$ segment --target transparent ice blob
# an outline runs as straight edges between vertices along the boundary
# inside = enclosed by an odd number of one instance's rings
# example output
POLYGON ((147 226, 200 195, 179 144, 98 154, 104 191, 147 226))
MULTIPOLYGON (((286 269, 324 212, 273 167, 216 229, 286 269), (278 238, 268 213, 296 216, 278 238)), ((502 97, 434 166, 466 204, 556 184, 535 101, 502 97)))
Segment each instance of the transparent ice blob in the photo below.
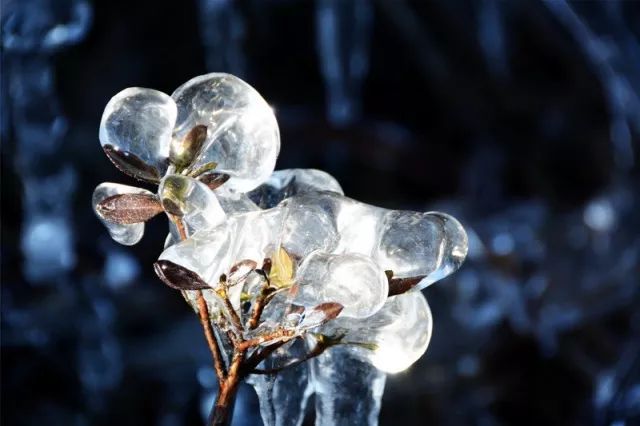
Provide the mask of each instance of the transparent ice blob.
POLYGON ((113 97, 108 103, 102 116, 99 133, 99 138, 102 146, 109 157, 120 170, 136 178, 157 183, 166 170, 172 131, 177 117, 177 109, 175 103, 171 97, 157 90, 133 87, 125 89, 113 97))
POLYGON ((256 90, 242 80, 232 75, 221 73, 212 73, 191 79, 173 92, 172 97, 177 104, 178 112, 174 138, 181 140, 195 125, 205 125, 207 129, 207 138, 201 151, 189 169, 195 170, 211 162, 217 163, 216 171, 230 175, 231 179, 224 185, 236 192, 248 192, 266 180, 273 171, 280 147, 279 129, 272 109, 256 90))
POLYGON ((353 353, 363 358, 381 370, 388 373, 395 373, 405 370, 421 357, 427 349, 432 334, 432 317, 430 309, 425 298, 420 291, 415 290, 399 295, 390 297, 381 309, 372 316, 362 320, 348 320, 339 318, 328 326, 324 333, 347 333, 342 341, 351 343, 353 353))
POLYGON ((395 277, 425 277, 417 286, 421 289, 449 275, 460 267, 466 256, 468 248, 468 240, 465 230, 455 218, 444 213, 434 212, 425 213, 406 211, 388 211, 385 216, 382 223, 380 239, 374 258, 384 268, 393 271, 395 277))
POLYGON ((144 233, 145 222, 129 224, 119 224, 107 220, 98 212, 97 208, 98 204, 107 198, 115 195, 126 194, 143 194, 153 196, 151 192, 144 189, 115 183, 105 182, 96 187, 93 193, 92 200, 93 209, 97 216, 107 229, 111 237, 117 242, 124 245, 133 245, 140 241, 144 233))
POLYGON ((273 172, 267 181, 249 193, 249 195, 254 202, 262 208, 270 208, 276 205, 285 199, 296 195, 320 191, 329 191, 344 195, 343 191, 337 180, 332 176, 324 171, 313 169, 286 169, 273 172))
POLYGON ((314 252, 304 259, 297 272, 296 276, 299 287, 294 303, 300 305, 311 308, 320 304, 330 302, 340 303, 343 307, 340 317, 361 318, 367 318, 379 310, 384 304, 388 294, 388 281, 384 271, 380 268, 368 257, 358 254, 330 254, 319 252, 314 252))
POLYGON ((215 195, 207 186, 195 179, 181 175, 171 174, 164 177, 159 186, 158 195, 166 212, 179 218, 186 227, 186 231, 190 235, 201 230, 211 229, 224 221, 226 216, 215 195))

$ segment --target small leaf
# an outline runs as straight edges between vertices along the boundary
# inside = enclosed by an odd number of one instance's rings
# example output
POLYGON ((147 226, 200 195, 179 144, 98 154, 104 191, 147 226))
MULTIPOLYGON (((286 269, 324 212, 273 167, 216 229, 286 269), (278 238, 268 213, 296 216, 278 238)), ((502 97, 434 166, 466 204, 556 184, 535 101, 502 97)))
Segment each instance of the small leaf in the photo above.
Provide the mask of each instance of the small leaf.
POLYGON ((231 286, 235 285, 247 278, 247 275, 257 268, 257 262, 249 259, 245 259, 237 263, 230 269, 228 277, 227 276, 228 285, 231 286))
POLYGON ((315 328, 323 324, 336 318, 344 308, 342 304, 331 302, 327 302, 316 306, 306 313, 305 314, 304 318, 298 326, 298 328, 303 329, 315 328))
POLYGON ((198 179, 212 190, 214 190, 221 186, 230 179, 230 175, 221 173, 217 173, 213 172, 214 173, 208 173, 201 175, 198 179))
POLYGON ((170 148, 170 160, 178 169, 182 169, 190 165, 194 159, 200 152, 207 135, 207 127, 204 125, 195 125, 185 136, 182 140, 173 139, 170 148))
POLYGON ((375 343, 365 342, 342 342, 345 344, 357 346, 371 351, 375 351, 379 349, 379 345, 375 343))
POLYGON ((263 262, 262 268, 261 268, 264 273, 268 276, 270 274, 272 266, 272 262, 271 258, 265 258, 263 262))
POLYGON ((179 205, 169 198, 163 198, 162 201, 162 206, 166 212, 178 217, 182 217, 184 214, 182 210, 179 205))
POLYGON ((120 171, 137 179, 148 182, 157 183, 160 181, 160 173, 153 167, 147 164, 134 154, 127 151, 123 151, 119 150, 112 145, 108 144, 103 146, 104 152, 110 160, 120 171))
POLYGON ((179 290, 192 290, 209 289, 210 287, 198 274, 182 266, 168 260, 159 260, 154 263, 154 271, 163 282, 170 287, 179 290))
POLYGON ((344 308, 342 304, 334 302, 327 302, 316 306, 312 309, 315 311, 318 311, 323 313, 325 317, 325 321, 328 321, 334 319, 341 313, 344 308))
POLYGON ((293 262, 290 256, 284 248, 280 247, 273 257, 271 269, 269 277, 271 283, 277 287, 283 287, 288 286, 292 283, 293 275, 293 262))
POLYGON ((107 221, 123 225, 145 222, 163 211, 161 204, 154 195, 144 194, 129 193, 127 194, 117 194, 106 198, 96 205, 96 211, 107 221))
POLYGON ((389 278, 389 288, 388 297, 392 296, 397 295, 404 293, 408 291, 417 285, 425 276, 417 276, 419 277, 399 278, 389 278))
POLYGON ((213 170, 217 167, 217 163, 212 161, 205 164, 199 167, 198 169, 194 170, 187 170, 187 173, 190 177, 197 178, 204 174, 213 170))

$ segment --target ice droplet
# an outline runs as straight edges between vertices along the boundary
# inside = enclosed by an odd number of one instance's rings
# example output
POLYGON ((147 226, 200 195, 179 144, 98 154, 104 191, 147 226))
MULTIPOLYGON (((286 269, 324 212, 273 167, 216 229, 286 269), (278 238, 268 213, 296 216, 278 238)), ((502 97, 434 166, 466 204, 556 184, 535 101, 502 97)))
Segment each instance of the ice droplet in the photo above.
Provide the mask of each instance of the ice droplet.
POLYGON ((112 160, 122 171, 136 178, 157 182, 167 169, 167 161, 172 130, 176 120, 177 112, 176 105, 172 98, 157 90, 133 87, 125 89, 113 97, 108 103, 103 113, 100 126, 99 137, 101 144, 112 160), (113 159, 115 155, 119 160, 113 159))
POLYGON ((370 362, 379 369, 388 373, 395 373, 405 370, 424 354, 427 348, 431 337, 432 327, 432 315, 426 300, 420 291, 415 290, 399 295, 390 297, 381 309, 369 318, 358 320, 337 319, 334 323, 330 323, 324 333, 330 333, 330 329, 348 331, 343 341, 355 343, 351 347, 352 351, 370 362), (374 348, 366 348, 369 344, 374 344, 374 348))
POLYGON ((93 209, 97 216, 107 229, 111 237, 117 242, 124 245, 133 245, 140 241, 144 232, 144 222, 131 224, 125 224, 123 225, 107 221, 97 210, 97 206, 100 202, 113 195, 126 194, 144 194, 154 196, 151 192, 144 189, 115 183, 105 182, 96 187, 93 193, 92 200, 93 209))
POLYGON ((468 242, 466 233, 460 223, 453 217, 442 213, 434 212, 424 213, 405 211, 389 211, 384 218, 378 247, 374 257, 379 265, 386 270, 392 270, 396 277, 411 277, 426 276, 416 287, 421 289, 447 276, 459 268, 466 256, 468 248, 468 242))
POLYGON ((272 109, 256 90, 240 79, 232 75, 221 73, 212 73, 193 78, 175 90, 172 96, 178 107, 178 116, 173 137, 180 140, 196 125, 206 125, 208 130, 207 137, 202 150, 189 169, 193 171, 210 162, 217 163, 216 171, 230 175, 231 179, 224 185, 233 190, 239 192, 247 192, 266 180, 274 169, 280 146, 279 129, 272 109))
POLYGON ((388 294, 388 281, 384 271, 377 266, 369 257, 357 254, 330 254, 319 252, 314 252, 304 259, 296 275, 299 291, 293 303, 311 308, 322 303, 335 302, 344 305, 339 317, 364 318, 371 316, 383 306, 388 294))

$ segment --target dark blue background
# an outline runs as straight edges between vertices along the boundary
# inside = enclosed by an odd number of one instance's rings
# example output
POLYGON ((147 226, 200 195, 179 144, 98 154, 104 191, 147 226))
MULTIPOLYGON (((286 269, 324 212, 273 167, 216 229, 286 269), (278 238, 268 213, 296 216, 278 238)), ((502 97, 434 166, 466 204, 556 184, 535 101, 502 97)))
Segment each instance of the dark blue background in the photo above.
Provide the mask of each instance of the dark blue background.
MULTIPOLYGON (((131 248, 116 246, 90 210, 91 191, 103 180, 138 185, 117 171, 102 153, 97 137, 101 112, 111 96, 128 86, 152 87, 168 93, 191 77, 211 71, 232 72, 249 81, 274 107, 281 127, 282 149, 277 168, 316 167, 336 175, 348 196, 389 208, 440 209, 456 215, 470 232, 470 258, 457 274, 425 290, 434 314, 434 336, 426 355, 407 372, 388 378, 380 424, 515 425, 632 424, 640 414, 640 237, 638 157, 640 130, 640 2, 631 2, 367 1, 155 1, 5 0, 2 5, 2 421, 4 425, 61 424, 197 424, 212 385, 206 348, 195 317, 177 294, 156 280, 151 269, 167 232, 162 219, 151 223, 141 244, 131 248)), ((242 424, 258 422, 256 400, 247 386, 241 393, 242 424)))

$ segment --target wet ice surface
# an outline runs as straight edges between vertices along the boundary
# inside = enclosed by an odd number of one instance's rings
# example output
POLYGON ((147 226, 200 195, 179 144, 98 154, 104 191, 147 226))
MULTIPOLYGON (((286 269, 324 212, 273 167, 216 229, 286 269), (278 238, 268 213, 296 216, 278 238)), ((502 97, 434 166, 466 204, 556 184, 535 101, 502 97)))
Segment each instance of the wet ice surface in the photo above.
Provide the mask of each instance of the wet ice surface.
POLYGON ((123 194, 143 194, 153 196, 153 193, 147 190, 135 187, 114 183, 107 182, 99 185, 94 191, 92 198, 92 205, 95 213, 107 229, 112 238, 119 243, 125 245, 132 245, 138 243, 143 236, 145 224, 143 223, 121 224, 115 223, 104 218, 97 209, 98 204, 111 196, 123 194))
POLYGON ((213 73, 194 78, 176 89, 172 95, 177 105, 178 115, 174 137, 180 139, 196 125, 205 125, 208 129, 207 139, 202 152, 195 160, 191 168, 196 169, 212 161, 217 163, 217 170, 233 176, 227 185, 235 191, 244 192, 251 190, 263 182, 273 171, 280 148, 280 139, 278 126, 272 109, 262 97, 249 85, 235 76, 221 73, 213 73))
MULTIPOLYGON (((211 192, 211 203, 222 208, 226 214, 216 227, 208 227, 204 219, 201 231, 196 225, 190 237, 167 248, 160 257, 196 272, 212 289, 204 292, 211 313, 221 312, 229 324, 229 312, 213 290, 224 285, 233 307, 241 312, 241 318, 246 319, 241 299, 252 305, 264 287, 267 277, 251 270, 270 258, 269 282, 278 290, 266 306, 255 329, 242 331, 246 339, 258 338, 285 329, 301 337, 308 333, 320 333, 343 344, 329 349, 308 365, 313 374, 307 379, 305 366, 295 367, 296 374, 286 370, 275 376, 255 375, 250 381, 257 391, 265 424, 298 424, 308 393, 316 392, 317 424, 375 424, 384 382, 384 372, 395 373, 406 369, 426 351, 431 335, 431 314, 425 297, 417 290, 457 270, 467 253, 467 237, 463 228, 453 217, 437 212, 426 213, 387 210, 362 203, 344 196, 340 187, 330 175, 315 170, 295 169, 275 172, 266 182, 248 195, 235 193, 224 188, 211 192), (396 278, 416 278, 417 287, 413 291, 389 298, 389 276, 396 278), (341 386, 351 386, 363 395, 355 401, 346 401, 336 390, 341 386), (345 361, 354 368, 343 371, 345 361), (286 388, 297 389, 292 395, 286 388)), ((293 344, 287 344, 259 366, 264 369, 279 368, 295 358, 293 344)), ((187 301, 197 310, 195 294, 186 290, 187 301)), ((317 337, 308 339, 308 351, 320 343, 317 337)), ((202 212, 218 212, 203 203, 197 209, 202 212)), ((166 191, 161 183, 161 199, 166 191)), ((298 352, 301 340, 295 340, 298 352)))

